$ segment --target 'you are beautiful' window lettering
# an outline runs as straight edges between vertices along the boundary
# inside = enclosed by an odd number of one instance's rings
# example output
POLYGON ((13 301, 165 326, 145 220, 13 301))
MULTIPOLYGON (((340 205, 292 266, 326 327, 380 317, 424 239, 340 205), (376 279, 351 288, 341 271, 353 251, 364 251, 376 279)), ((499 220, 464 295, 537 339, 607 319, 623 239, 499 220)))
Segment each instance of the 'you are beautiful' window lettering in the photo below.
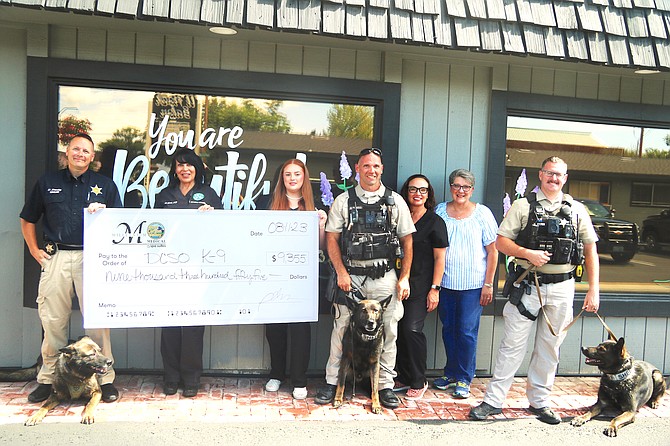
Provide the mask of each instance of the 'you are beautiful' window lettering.
MULTIPOLYGON (((116 151, 113 173, 113 179, 119 190, 122 200, 128 192, 138 192, 142 198, 141 208, 154 207, 156 195, 169 184, 168 172, 161 169, 150 175, 151 160, 156 158, 163 146, 167 155, 172 155, 179 148, 207 147, 211 150, 218 146, 225 145, 230 148, 238 148, 242 143, 243 129, 237 125, 231 129, 222 127, 217 130, 208 127, 201 133, 196 144, 194 131, 167 132, 167 126, 170 116, 166 114, 156 128, 156 114, 152 113, 149 128, 149 137, 156 140, 151 144, 148 154, 135 157, 125 169, 128 151, 123 149, 116 151), (140 172, 133 181, 132 177, 137 168, 140 172)), ((270 181, 263 179, 267 170, 267 159, 263 153, 255 154, 251 167, 238 162, 240 154, 235 151, 227 151, 227 165, 213 166, 213 170, 223 173, 213 175, 210 185, 222 198, 223 209, 243 209, 247 210, 256 208, 255 200, 260 196, 270 194, 270 181)))

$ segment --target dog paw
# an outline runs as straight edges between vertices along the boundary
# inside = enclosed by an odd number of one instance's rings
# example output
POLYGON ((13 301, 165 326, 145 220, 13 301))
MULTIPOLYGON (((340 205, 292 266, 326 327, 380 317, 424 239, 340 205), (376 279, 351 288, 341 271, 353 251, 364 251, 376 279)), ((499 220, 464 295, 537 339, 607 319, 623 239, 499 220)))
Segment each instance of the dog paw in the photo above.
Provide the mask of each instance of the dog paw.
POLYGON ((653 409, 657 409, 659 406, 659 401, 654 401, 649 403, 649 407, 653 409))
POLYGON ((383 412, 383 410, 381 406, 373 406, 372 409, 371 409, 374 414, 382 414, 383 412))
POLYGON ((41 419, 38 417, 33 417, 35 416, 31 417, 23 424, 26 426, 34 426, 40 423, 41 419))
POLYGON ((338 399, 334 399, 333 402, 333 406, 334 408, 338 408, 342 405, 343 401, 344 400, 338 399))
POLYGON ((94 416, 90 415, 84 415, 81 420, 81 424, 93 424, 94 422, 94 416))
POLYGON ((604 434, 609 437, 616 437, 617 435, 617 429, 614 427, 610 426, 603 430, 603 432, 604 434))
POLYGON ((575 418, 571 420, 570 424, 573 426, 578 427, 583 425, 587 420, 581 417, 575 417, 575 418))

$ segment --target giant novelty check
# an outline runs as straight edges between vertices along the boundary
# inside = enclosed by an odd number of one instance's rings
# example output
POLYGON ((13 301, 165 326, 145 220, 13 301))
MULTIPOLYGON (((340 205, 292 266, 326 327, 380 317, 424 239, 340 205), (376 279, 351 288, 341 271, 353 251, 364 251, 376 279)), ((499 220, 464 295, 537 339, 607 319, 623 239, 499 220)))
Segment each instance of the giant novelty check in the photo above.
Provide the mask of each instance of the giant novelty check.
POLYGON ((104 328, 276 323, 283 322, 316 321, 318 310, 318 217, 316 212, 272 211, 228 211, 104 209, 91 215, 85 212, 84 225, 84 328, 104 328))

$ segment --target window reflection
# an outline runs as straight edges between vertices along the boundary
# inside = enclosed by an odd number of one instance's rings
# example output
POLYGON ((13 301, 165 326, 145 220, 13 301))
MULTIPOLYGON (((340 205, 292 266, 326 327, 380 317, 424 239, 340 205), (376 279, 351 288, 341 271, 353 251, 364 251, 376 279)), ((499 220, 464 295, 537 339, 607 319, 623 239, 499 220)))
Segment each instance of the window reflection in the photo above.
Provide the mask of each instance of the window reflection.
MULTIPOLYGON (((600 239, 598 246, 601 269, 601 292, 667 294, 666 280, 670 265, 670 251, 657 242, 659 233, 664 234, 670 245, 670 224, 663 228, 651 230, 650 217, 670 207, 670 129, 648 128, 509 116, 508 120, 505 175, 505 191, 514 200, 517 180, 522 173, 526 175, 528 183, 526 194, 539 184, 538 177, 539 168, 543 160, 550 156, 558 156, 567 162, 569 178, 563 190, 587 205, 600 239), (647 244, 650 232, 653 245, 647 244), (630 249, 631 242, 637 244, 634 250, 630 249)), ((585 292, 587 284, 578 284, 578 290, 585 292)))

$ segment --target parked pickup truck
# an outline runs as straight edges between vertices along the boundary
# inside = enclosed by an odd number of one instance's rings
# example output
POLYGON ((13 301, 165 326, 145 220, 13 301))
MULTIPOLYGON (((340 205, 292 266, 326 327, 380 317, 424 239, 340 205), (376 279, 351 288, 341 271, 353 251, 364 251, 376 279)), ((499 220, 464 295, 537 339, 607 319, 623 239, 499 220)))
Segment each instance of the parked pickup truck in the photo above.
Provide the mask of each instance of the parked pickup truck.
POLYGON ((599 254, 610 254, 615 263, 627 263, 633 258, 638 249, 639 233, 637 225, 634 223, 622 220, 614 219, 614 210, 611 210, 601 203, 595 200, 585 199, 576 199, 584 204, 591 218, 599 239, 597 243, 597 249, 599 254))
POLYGON ((657 215, 652 215, 648 217, 643 221, 642 238, 648 251, 659 251, 663 245, 670 246, 670 209, 666 209, 657 215))

